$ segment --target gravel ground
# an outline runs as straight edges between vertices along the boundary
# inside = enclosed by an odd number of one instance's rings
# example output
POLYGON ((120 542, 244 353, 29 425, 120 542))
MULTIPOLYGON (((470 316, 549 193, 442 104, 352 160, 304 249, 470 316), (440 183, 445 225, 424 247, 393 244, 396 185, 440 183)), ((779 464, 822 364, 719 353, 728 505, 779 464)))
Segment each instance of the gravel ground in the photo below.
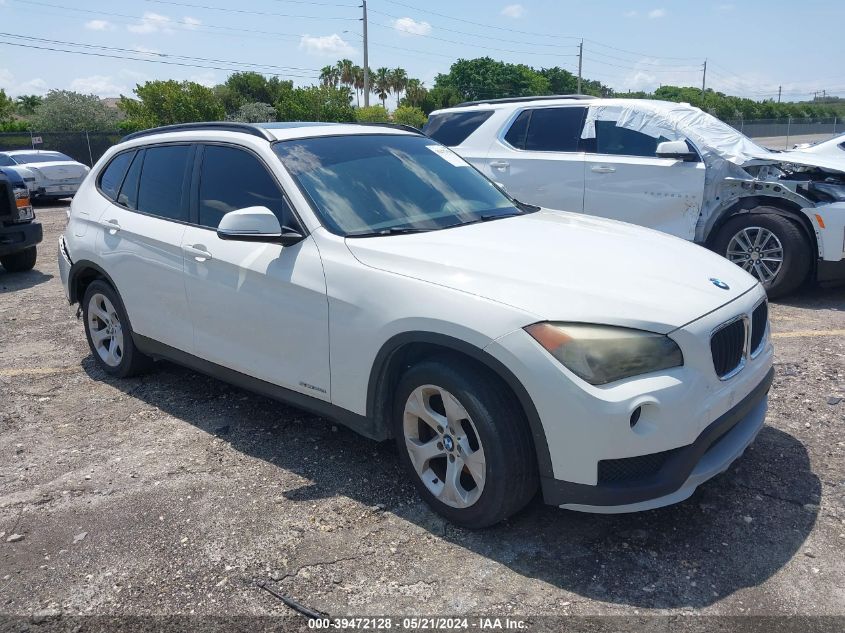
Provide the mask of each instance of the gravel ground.
MULTIPOLYGON (((76 621, 73 616, 279 616, 291 611, 255 584, 260 580, 314 609, 334 615, 389 615, 484 614, 542 620, 541 616, 801 615, 845 617, 845 305, 845 289, 812 289, 770 308, 778 353, 767 424, 744 458, 681 505, 639 514, 611 516, 581 514, 535 504, 505 524, 478 533, 455 528, 428 510, 401 475, 392 444, 375 444, 324 420, 166 363, 146 377, 117 382, 97 370, 85 342, 82 325, 64 299, 55 259, 55 242, 65 223, 64 207, 37 210, 46 232, 35 271, 12 275, 0 270, 0 610, 10 631, 45 622, 76 621)), ((673 629, 692 628, 696 618, 679 618, 673 629)))

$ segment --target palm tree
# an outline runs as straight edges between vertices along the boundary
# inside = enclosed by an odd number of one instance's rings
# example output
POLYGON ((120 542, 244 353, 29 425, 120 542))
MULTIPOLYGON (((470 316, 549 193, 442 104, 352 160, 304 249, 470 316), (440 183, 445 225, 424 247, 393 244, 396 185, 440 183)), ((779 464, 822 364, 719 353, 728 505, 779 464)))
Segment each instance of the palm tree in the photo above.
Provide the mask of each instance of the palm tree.
POLYGON ((353 73, 354 65, 352 61, 348 59, 343 59, 337 62, 336 69, 339 81, 341 85, 352 87, 354 82, 354 75, 353 73))
POLYGON ((323 86, 337 87, 339 79, 339 75, 336 66, 324 66, 320 72, 320 81, 323 86))
POLYGON ((382 103, 383 107, 386 107, 386 97, 390 94, 392 85, 391 76, 391 71, 387 68, 383 67, 376 70, 374 85, 375 91, 382 103))
POLYGON ((428 92, 423 83, 418 79, 412 78, 408 80, 406 88, 406 101, 415 107, 421 104, 428 92))
POLYGON ((32 94, 34 95, 22 95, 16 98, 16 102, 17 108, 20 114, 27 115, 33 114, 35 110, 42 102, 42 97, 32 94))
POLYGON ((360 108, 360 102, 359 93, 363 91, 364 85, 364 77, 363 68, 359 66, 355 65, 353 68, 353 86, 355 90, 356 94, 356 103, 360 108))
POLYGON ((399 106, 401 93, 406 88, 408 81, 408 77, 406 71, 401 68, 396 68, 390 72, 390 82, 392 91, 396 94, 397 103, 397 107, 399 106))

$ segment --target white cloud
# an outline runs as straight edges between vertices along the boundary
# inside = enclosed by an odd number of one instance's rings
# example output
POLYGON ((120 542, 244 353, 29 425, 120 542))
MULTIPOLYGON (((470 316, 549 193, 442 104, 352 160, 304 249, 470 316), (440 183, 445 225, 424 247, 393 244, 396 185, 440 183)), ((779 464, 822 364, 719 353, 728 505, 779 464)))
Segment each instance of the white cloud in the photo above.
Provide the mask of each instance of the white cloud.
POLYGON ((189 80, 207 87, 212 87, 218 83, 215 71, 203 71, 203 72, 189 76, 189 80))
POLYGON ((117 83, 113 77, 102 75, 92 75, 92 76, 76 78, 70 83, 69 88, 74 91, 80 92, 84 94, 94 94, 103 97, 115 97, 121 94, 129 94, 130 90, 127 86, 117 83))
POLYGON ((625 11, 624 16, 627 18, 633 18, 638 16, 638 12, 635 10, 625 11))
POLYGON ((299 44, 299 48, 310 54, 328 56, 351 56, 356 53, 355 49, 347 42, 336 33, 331 35, 317 36, 303 35, 299 44))
POLYGON ((188 16, 186 16, 182 22, 185 29, 190 30, 195 30, 203 23, 199 19, 188 16))
POLYGON ((49 88, 47 82, 41 78, 33 78, 22 82, 18 81, 16 77, 10 70, 6 69, 0 68, 0 86, 10 97, 14 97, 26 94, 32 94, 43 95, 47 93, 49 88))
POLYGON ((507 17, 516 19, 521 17, 525 14, 525 9, 523 5, 519 4, 511 4, 504 7, 501 11, 501 15, 507 17))
POLYGON ((132 24, 127 27, 129 31, 136 33, 143 34, 153 33, 161 31, 167 33, 172 32, 171 19, 166 16, 152 12, 145 12, 140 20, 138 24, 132 24))
POLYGON ((421 35, 428 35, 432 29, 430 23, 423 21, 418 22, 409 17, 404 17, 393 20, 393 28, 401 33, 408 35, 420 36, 421 35))
POLYGON ((661 8, 651 10, 648 14, 648 19, 657 19, 665 17, 667 13, 665 9, 661 8))
POLYGON ((137 45, 133 47, 133 50, 142 55, 147 56, 160 56, 160 51, 156 49, 150 48, 143 46, 137 45))
POLYGON ((85 28, 89 30, 99 31, 103 31, 112 29, 113 27, 109 21, 100 19, 96 19, 88 21, 84 24, 85 28))

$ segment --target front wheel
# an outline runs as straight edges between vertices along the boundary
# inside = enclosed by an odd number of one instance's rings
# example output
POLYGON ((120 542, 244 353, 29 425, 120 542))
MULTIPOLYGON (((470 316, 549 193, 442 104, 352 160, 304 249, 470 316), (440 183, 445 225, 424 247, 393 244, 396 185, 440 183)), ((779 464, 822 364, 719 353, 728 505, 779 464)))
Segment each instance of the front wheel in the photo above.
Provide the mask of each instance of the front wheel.
POLYGON ((777 213, 776 209, 769 207, 758 207, 754 213, 746 213, 732 217, 721 228, 714 242, 714 250, 757 278, 765 288, 770 299, 789 294, 799 288, 807 278, 812 264, 812 248, 803 231, 795 222, 777 213))
POLYGON ((23 272, 31 270, 35 265, 37 258, 37 250, 34 245, 16 253, 0 257, 0 264, 9 272, 23 272))
POLYGON ((401 461, 424 500, 436 511, 455 524, 470 528, 481 528, 495 524, 523 508, 536 492, 538 483, 536 459, 527 421, 513 394, 493 375, 463 360, 443 358, 424 361, 410 368, 400 380, 396 393, 394 429, 401 461))

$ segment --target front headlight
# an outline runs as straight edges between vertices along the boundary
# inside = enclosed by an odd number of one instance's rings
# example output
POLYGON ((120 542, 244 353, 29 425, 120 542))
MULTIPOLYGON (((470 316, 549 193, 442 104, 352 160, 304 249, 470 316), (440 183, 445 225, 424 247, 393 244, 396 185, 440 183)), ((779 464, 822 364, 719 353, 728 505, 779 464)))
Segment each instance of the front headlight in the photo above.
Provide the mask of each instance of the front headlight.
POLYGON ((683 365, 683 355, 677 344, 668 336, 639 330, 612 326, 571 323, 555 323, 545 322, 531 325, 524 328, 533 338, 568 369, 592 385, 600 385, 633 376, 683 365))

